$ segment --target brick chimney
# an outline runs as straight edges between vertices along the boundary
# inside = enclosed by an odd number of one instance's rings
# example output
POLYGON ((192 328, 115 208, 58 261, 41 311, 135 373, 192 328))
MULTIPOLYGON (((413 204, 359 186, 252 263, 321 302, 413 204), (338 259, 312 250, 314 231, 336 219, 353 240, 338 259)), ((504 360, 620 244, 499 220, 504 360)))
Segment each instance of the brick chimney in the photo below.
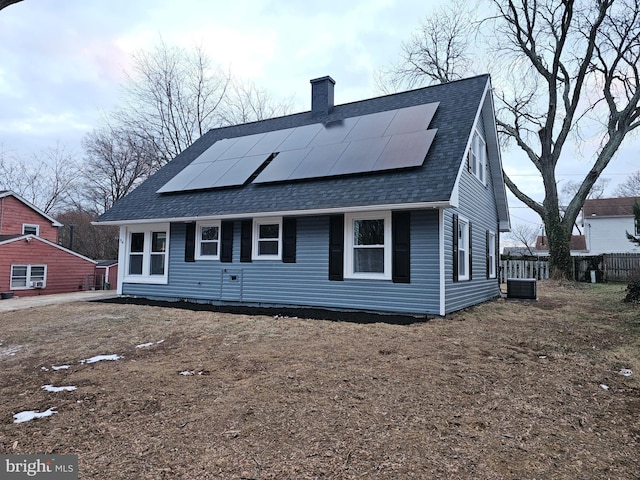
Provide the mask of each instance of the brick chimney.
POLYGON ((312 107, 311 111, 313 116, 325 116, 332 112, 334 104, 334 89, 335 81, 330 76, 327 76, 311 80, 310 82, 312 86, 312 107))

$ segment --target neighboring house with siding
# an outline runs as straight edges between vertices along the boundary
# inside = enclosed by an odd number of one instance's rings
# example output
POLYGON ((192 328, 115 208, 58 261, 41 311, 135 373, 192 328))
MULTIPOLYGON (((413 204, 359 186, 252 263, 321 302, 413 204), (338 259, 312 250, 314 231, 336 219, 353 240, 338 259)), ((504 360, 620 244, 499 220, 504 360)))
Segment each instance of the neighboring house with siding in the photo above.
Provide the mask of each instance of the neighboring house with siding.
POLYGON ((635 202, 640 202, 640 197, 620 197, 615 198, 589 199, 585 200, 582 211, 582 224, 585 234, 587 251, 589 255, 597 255, 619 253, 640 253, 640 248, 627 240, 626 232, 636 235, 640 235, 640 226, 636 224, 633 212, 633 206, 635 202))
POLYGON ((509 229, 509 218, 497 136, 490 78, 484 75, 454 82, 346 104, 334 106, 334 81, 328 76, 311 81, 311 111, 256 122, 211 130, 99 218, 97 223, 120 226, 118 294, 170 301, 184 300, 221 305, 296 307, 430 315, 442 315, 500 296, 497 272, 499 233, 509 229))
POLYGON ((95 262, 58 245, 58 229, 63 225, 12 191, 0 191, 0 292, 23 296, 72 292, 84 289, 87 278, 95 273, 95 262))

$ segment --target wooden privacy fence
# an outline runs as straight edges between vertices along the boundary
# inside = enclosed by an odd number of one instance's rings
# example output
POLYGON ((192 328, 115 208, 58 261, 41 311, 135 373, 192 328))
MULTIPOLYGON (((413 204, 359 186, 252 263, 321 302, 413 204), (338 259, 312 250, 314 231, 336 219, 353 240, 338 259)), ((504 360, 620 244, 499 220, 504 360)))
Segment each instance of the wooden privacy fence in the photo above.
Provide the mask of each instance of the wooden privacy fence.
POLYGON ((549 278, 549 263, 546 259, 542 260, 509 259, 500 261, 500 282, 505 283, 508 278, 535 278, 540 280, 549 278))
MULTIPOLYGON (((616 282, 626 282, 635 277, 640 277, 640 253, 626 253, 622 254, 607 254, 595 256, 573 256, 573 275, 575 280, 588 282, 592 280, 591 274, 593 270, 597 282, 609 281, 616 282)), ((549 263, 547 258, 539 258, 537 259, 501 259, 500 264, 500 281, 504 283, 507 278, 535 278, 540 280, 549 278, 549 263)))
POLYGON ((640 277, 640 253, 624 253, 622 254, 607 254, 595 256, 574 257, 574 278, 579 281, 590 281, 591 277, 591 271, 595 272, 597 281, 618 281, 623 282, 631 280, 634 277, 640 277))

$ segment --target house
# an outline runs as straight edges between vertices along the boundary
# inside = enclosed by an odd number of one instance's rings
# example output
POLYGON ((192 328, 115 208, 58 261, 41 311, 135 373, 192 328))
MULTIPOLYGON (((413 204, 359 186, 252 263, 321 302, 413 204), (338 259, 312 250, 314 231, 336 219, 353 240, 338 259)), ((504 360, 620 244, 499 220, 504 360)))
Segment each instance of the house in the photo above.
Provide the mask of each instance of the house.
POLYGON ((582 222, 586 239, 586 246, 590 255, 596 255, 618 253, 639 253, 640 249, 627 239, 626 232, 636 235, 640 235, 640 226, 634 221, 633 206, 635 202, 640 202, 640 197, 621 197, 617 198, 589 199, 585 200, 582 211, 582 222))
POLYGON ((58 245, 58 229, 63 225, 12 191, 0 191, 0 290, 4 297, 14 296, 29 296, 45 294, 73 292, 84 289, 88 278, 92 280, 95 272, 95 262, 58 245))
POLYGON ((120 226, 118 294, 158 300, 183 300, 222 305, 298 307, 439 316, 500 296, 497 274, 499 232, 509 230, 509 218, 497 136, 490 78, 484 75, 455 82, 334 106, 334 80, 326 76, 311 81, 311 111, 261 121, 211 130, 100 217, 97 223, 120 226))
MULTIPOLYGON (((586 243, 586 237, 583 235, 572 235, 570 242, 570 255, 573 256, 585 255, 589 254, 586 243)), ((539 235, 536 240, 535 251, 535 255, 542 256, 549 256, 549 242, 546 235, 539 235)))

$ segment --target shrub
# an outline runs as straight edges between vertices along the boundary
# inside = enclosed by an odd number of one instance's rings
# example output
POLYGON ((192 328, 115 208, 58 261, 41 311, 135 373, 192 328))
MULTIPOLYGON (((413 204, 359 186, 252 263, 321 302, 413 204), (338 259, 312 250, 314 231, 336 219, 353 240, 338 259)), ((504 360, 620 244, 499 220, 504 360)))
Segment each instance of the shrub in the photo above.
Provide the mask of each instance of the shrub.
POLYGON ((624 300, 625 302, 638 303, 640 304, 640 279, 634 279, 628 284, 626 290, 627 294, 624 300))

